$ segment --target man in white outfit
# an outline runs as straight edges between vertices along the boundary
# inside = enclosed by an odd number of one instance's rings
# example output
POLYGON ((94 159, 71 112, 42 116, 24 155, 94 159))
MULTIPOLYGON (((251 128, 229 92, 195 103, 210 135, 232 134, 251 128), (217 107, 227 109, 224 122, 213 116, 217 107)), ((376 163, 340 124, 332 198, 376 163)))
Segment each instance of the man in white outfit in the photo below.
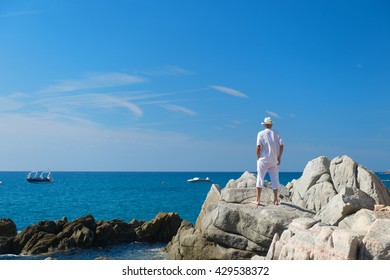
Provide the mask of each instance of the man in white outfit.
POLYGON ((264 178, 266 173, 268 172, 270 176, 274 195, 274 204, 277 205, 279 204, 278 199, 279 177, 279 167, 284 147, 282 139, 278 132, 272 130, 273 123, 270 117, 266 117, 262 123, 265 129, 259 132, 257 138, 256 154, 257 156, 257 167, 256 200, 251 203, 258 205, 260 204, 260 198, 262 189, 264 186, 264 178))

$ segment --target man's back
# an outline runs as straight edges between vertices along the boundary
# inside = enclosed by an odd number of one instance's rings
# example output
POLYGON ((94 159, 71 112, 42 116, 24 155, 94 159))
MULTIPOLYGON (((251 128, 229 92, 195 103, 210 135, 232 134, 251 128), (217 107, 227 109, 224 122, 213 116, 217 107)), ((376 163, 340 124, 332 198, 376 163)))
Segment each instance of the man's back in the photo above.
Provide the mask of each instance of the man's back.
POLYGON ((278 164, 278 157, 280 149, 280 145, 282 145, 283 144, 282 139, 279 134, 279 133, 271 129, 267 128, 258 133, 257 140, 257 145, 259 145, 261 149, 260 160, 266 162, 274 164, 278 164))

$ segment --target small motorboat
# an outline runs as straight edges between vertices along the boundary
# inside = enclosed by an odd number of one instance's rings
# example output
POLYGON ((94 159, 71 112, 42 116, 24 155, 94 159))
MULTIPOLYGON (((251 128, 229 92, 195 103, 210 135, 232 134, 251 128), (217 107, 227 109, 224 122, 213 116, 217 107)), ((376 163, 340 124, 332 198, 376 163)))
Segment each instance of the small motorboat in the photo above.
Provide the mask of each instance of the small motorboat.
POLYGON ((26 180, 31 183, 50 183, 54 182, 54 180, 52 176, 50 171, 48 172, 41 172, 37 171, 35 172, 29 172, 29 174, 27 176, 26 180))
POLYGON ((191 179, 186 180, 188 181, 187 182, 193 183, 196 182, 212 182, 212 181, 209 177, 203 178, 195 177, 191 179))

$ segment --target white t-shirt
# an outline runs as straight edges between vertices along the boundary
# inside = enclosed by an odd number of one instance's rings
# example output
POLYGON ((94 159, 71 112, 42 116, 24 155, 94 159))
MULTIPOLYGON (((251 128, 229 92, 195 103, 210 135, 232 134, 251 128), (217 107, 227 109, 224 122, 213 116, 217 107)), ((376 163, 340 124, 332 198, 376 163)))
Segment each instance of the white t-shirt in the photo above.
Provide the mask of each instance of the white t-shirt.
POLYGON ((257 139, 257 143, 261 148, 260 160, 271 164, 275 164, 275 166, 278 162, 277 158, 279 154, 280 149, 280 145, 284 145, 281 137, 278 132, 268 128, 266 128, 258 133, 257 139))

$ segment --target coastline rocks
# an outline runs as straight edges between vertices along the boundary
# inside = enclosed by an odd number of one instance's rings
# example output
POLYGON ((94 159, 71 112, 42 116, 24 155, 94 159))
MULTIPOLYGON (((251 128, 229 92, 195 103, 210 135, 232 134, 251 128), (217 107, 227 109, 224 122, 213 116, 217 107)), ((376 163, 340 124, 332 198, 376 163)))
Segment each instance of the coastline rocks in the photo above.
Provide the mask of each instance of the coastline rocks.
POLYGON ((267 260, 362 260, 376 260, 374 259, 386 260, 390 260, 390 219, 380 219, 373 221, 372 213, 366 212, 360 214, 360 217, 355 217, 352 227, 346 228, 326 225, 315 219, 310 220, 298 219, 294 220, 290 225, 288 230, 284 231, 281 236, 275 236, 269 251, 266 257, 267 260), (360 218, 361 222, 357 222, 360 218))
POLYGON ((317 215, 322 221, 327 223, 331 225, 336 225, 346 217, 357 212, 359 210, 364 208, 367 209, 374 209, 375 200, 364 192, 356 188, 347 187, 343 189, 329 201, 329 202, 317 215))
POLYGON ((368 231, 371 226, 375 221, 376 220, 376 216, 374 212, 370 210, 364 209, 360 210, 354 214, 347 217, 340 222, 338 226, 341 228, 358 232, 362 235, 366 235, 368 231))
POLYGON ((360 259, 373 260, 371 259, 378 260, 376 259, 383 260, 390 260, 390 219, 377 219, 370 228, 369 232, 365 236, 362 242, 362 247, 360 257, 360 259))
POLYGON ((12 237, 16 236, 17 232, 17 228, 15 223, 10 219, 9 218, 3 219, 5 218, 0 218, 0 237, 12 237))
POLYGON ((15 223, 11 220, 7 218, 8 219, 0 219, 0 254, 4 254, 11 250, 12 248, 12 239, 17 233, 17 229, 15 223))
POLYGON ((274 234, 283 232, 288 226, 291 221, 298 217, 313 216, 309 213, 298 209, 293 208, 289 205, 282 205, 278 207, 271 205, 264 207, 257 207, 250 204, 245 205, 225 203, 221 203, 214 211, 210 213, 211 219, 203 224, 202 228, 203 236, 207 239, 225 247, 249 251, 257 253, 266 253, 272 241, 274 234))
POLYGON ((292 203, 309 210, 316 211, 319 218, 323 221, 332 225, 336 225, 346 217, 354 213, 363 208, 372 210, 376 204, 390 205, 390 192, 380 179, 371 171, 354 161, 349 156, 337 157, 330 161, 327 157, 322 156, 309 162, 305 168, 302 177, 290 183, 289 188, 292 203))
MULTIPOLYGON (((390 192, 379 178, 373 172, 354 161, 348 156, 337 157, 330 161, 327 157, 322 156, 308 162, 302 174, 301 178, 290 183, 289 187, 291 194, 291 202, 300 207, 313 211, 320 212, 323 208, 327 206, 329 201, 335 196, 343 192, 344 189, 348 189, 348 193, 353 192, 356 194, 358 190, 371 198, 364 207, 371 209, 377 204, 390 205, 390 192)), ((350 194, 344 194, 339 196, 342 199, 350 194)), ((363 194, 359 194, 359 199, 363 197, 363 194)))
POLYGON ((89 248, 127 242, 168 242, 177 232, 182 220, 177 213, 159 213, 152 221, 148 222, 134 220, 129 223, 120 220, 102 221, 96 222, 92 215, 87 215, 68 223, 67 218, 57 221, 41 221, 25 228, 18 234, 12 237, 5 239, 0 237, 0 254, 11 254, 32 255, 48 253, 60 250, 66 250, 78 248, 89 248))
POLYGON ((281 260, 333 260, 346 260, 357 259, 357 254, 360 242, 360 237, 357 233, 336 227, 324 225, 315 219, 297 219, 292 222, 287 230, 283 232, 280 238, 275 237, 268 253, 266 259, 270 260, 274 259, 281 260))
POLYGON ((181 224, 182 220, 177 213, 158 213, 156 217, 151 221, 143 224, 135 228, 135 232, 137 237, 137 241, 142 242, 161 242, 166 243, 170 241, 176 234, 181 224))
POLYGON ((105 246, 111 244, 120 243, 131 242, 136 239, 136 235, 134 231, 135 226, 131 223, 127 223, 121 220, 115 219, 110 221, 99 221, 96 226, 95 236, 94 243, 95 246, 105 246))
POLYGON ((248 251, 234 249, 232 248, 227 248, 213 242, 209 241, 204 237, 202 237, 198 230, 195 230, 192 224, 187 221, 183 221, 176 236, 169 242, 166 250, 170 258, 178 260, 179 259, 201 260, 208 259, 246 259, 251 258, 254 254, 248 251))
POLYGON ((332 160, 322 156, 308 162, 301 177, 280 188, 279 197, 283 200, 279 206, 273 206, 273 189, 263 188, 261 195, 261 206, 248 203, 255 198, 256 193, 255 188, 256 176, 246 171, 238 180, 230 180, 224 189, 216 185, 212 186, 202 207, 195 226, 184 220, 178 233, 167 246, 167 252, 172 259, 252 259, 315 260, 390 259, 390 211, 390 192, 380 179, 371 171, 357 163, 347 156, 337 157, 332 160), (375 206, 377 211, 373 211, 375 206))
POLYGON ((167 252, 172 259, 248 259, 257 254, 266 254, 275 234, 281 234, 294 219, 301 217, 313 217, 315 213, 298 207, 289 203, 278 206, 273 205, 273 190, 264 188, 261 197, 261 205, 259 206, 250 203, 256 196, 255 184, 256 176, 246 171, 237 181, 231 180, 223 190, 216 185, 212 186, 202 207, 201 212, 194 226, 188 222, 183 222, 176 237, 167 245, 167 252))
POLYGON ((36 224, 27 227, 17 234, 13 240, 13 254, 32 254, 36 254, 48 252, 48 247, 58 245, 57 239, 55 238, 56 234, 61 232, 66 219, 57 222, 51 221, 41 221, 36 224))
POLYGON ((307 169, 317 176, 312 176, 313 180, 309 181, 310 173, 303 174, 301 178, 290 184, 291 200, 308 209, 313 209, 311 202, 318 200, 317 194, 312 197, 312 193, 322 193, 310 191, 323 182, 324 177, 328 185, 334 189, 334 195, 328 195, 329 202, 316 208, 317 213, 309 227, 303 220, 294 220, 286 231, 280 236, 275 236, 268 252, 266 259, 293 260, 291 259, 309 260, 364 259, 368 260, 377 259, 390 259, 390 229, 388 216, 379 214, 379 210, 386 209, 385 205, 390 205, 390 192, 373 172, 355 162, 347 156, 335 158, 327 164, 327 159, 323 157, 318 158, 308 163, 307 169))

